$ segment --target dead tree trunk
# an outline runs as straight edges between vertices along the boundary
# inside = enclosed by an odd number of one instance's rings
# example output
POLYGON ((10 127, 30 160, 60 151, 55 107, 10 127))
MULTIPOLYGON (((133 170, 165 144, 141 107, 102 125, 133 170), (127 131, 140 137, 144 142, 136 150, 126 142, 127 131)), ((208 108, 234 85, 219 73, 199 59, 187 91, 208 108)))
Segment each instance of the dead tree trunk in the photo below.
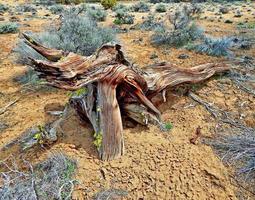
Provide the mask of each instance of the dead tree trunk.
POLYGON ((163 63, 146 67, 142 70, 134 67, 125 59, 120 45, 103 45, 93 56, 85 57, 72 53, 70 53, 44 47, 35 41, 30 36, 23 34, 27 40, 26 43, 47 59, 47 61, 37 60, 30 58, 32 62, 32 67, 39 73, 39 77, 44 78, 49 84, 59 88, 70 90, 76 90, 80 88, 86 87, 86 92, 81 95, 72 97, 69 102, 76 110, 83 120, 89 120, 94 128, 95 144, 98 149, 101 160, 110 160, 120 157, 124 152, 124 147, 123 130, 121 113, 126 115, 141 124, 146 125, 150 123, 159 125, 164 130, 159 111, 152 102, 152 98, 161 93, 164 97, 166 89, 184 83, 194 83, 207 79, 216 73, 230 69, 227 64, 216 64, 212 63, 198 66, 190 69, 181 69, 174 65, 163 63))

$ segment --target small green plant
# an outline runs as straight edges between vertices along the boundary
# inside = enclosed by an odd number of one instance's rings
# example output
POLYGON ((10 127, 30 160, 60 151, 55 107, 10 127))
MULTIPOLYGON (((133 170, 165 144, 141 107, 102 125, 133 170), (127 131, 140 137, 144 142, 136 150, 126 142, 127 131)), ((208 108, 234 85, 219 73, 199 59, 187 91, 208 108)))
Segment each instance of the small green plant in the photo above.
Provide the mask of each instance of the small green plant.
POLYGON ((164 4, 160 3, 159 5, 158 3, 155 9, 157 13, 158 12, 161 13, 166 12, 166 6, 164 4))
POLYGON ((99 151, 100 147, 101 149, 103 137, 102 135, 102 132, 97 132, 99 133, 94 133, 94 141, 93 143, 99 151))
POLYGON ((18 25, 16 23, 8 22, 6 23, 4 23, 0 24, 0 34, 13 33, 17 33, 18 31, 18 25))
POLYGON ((69 96, 72 97, 80 97, 86 94, 87 94, 87 88, 85 87, 83 87, 75 91, 70 93, 69 96))
POLYGON ((170 131, 173 127, 173 125, 169 122, 165 123, 164 126, 165 130, 170 131))
POLYGON ((117 1, 118 0, 101 0, 101 5, 106 9, 110 9, 114 7, 115 5, 116 7, 117 1))

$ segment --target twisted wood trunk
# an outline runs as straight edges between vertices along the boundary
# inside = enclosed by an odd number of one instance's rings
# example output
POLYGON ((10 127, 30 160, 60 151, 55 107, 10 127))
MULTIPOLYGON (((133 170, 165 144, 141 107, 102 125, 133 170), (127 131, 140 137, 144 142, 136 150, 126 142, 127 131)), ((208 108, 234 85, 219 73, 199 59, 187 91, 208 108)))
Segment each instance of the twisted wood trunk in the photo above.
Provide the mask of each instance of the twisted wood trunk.
POLYGON ((166 89, 184 83, 195 83, 207 79, 216 73, 230 69, 228 64, 217 64, 211 63, 194 67, 189 69, 182 69, 172 64, 162 63, 149 66, 142 70, 131 65, 125 58, 120 45, 104 45, 92 56, 86 57, 71 53, 44 47, 25 34, 24 35, 27 44, 47 59, 46 61, 31 59, 33 68, 38 72, 40 77, 46 80, 50 85, 68 90, 75 90, 85 87, 86 93, 71 98, 70 102, 83 120, 89 120, 93 127, 100 158, 103 160, 110 160, 120 157, 124 152, 124 145, 122 119, 121 114, 124 114, 141 124, 146 125, 150 123, 158 125, 163 130, 165 125, 162 123, 159 111, 152 102, 152 98, 161 93, 164 99, 166 89))

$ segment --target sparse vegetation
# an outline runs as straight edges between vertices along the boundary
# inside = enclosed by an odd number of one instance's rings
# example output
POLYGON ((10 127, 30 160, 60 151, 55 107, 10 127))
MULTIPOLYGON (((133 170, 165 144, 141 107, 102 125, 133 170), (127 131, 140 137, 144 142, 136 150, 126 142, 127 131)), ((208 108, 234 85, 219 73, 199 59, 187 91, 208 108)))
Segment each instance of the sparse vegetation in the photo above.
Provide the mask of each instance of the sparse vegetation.
POLYGON ((222 38, 216 39, 209 37, 205 37, 202 43, 200 44, 192 45, 192 44, 187 47, 188 49, 193 50, 194 50, 199 53, 206 54, 212 56, 229 56, 231 53, 230 49, 232 41, 232 38, 222 38))
POLYGON ((148 16, 139 26, 140 29, 149 31, 153 30, 155 31, 159 31, 165 28, 164 27, 164 26, 162 22, 160 22, 156 21, 155 16, 151 14, 148 15, 148 16))
POLYGON ((173 125, 169 122, 168 122, 164 124, 164 128, 168 131, 170 131, 173 127, 173 125))
POLYGON ((32 5, 28 4, 25 4, 21 5, 17 7, 16 6, 16 11, 19 12, 31 12, 36 13, 37 12, 36 8, 32 5))
MULTIPOLYGON (((86 16, 77 14, 76 11, 68 10, 64 12, 60 28, 54 27, 51 29, 49 31, 37 34, 33 34, 36 39, 43 44, 48 47, 60 49, 77 53, 84 55, 91 55, 98 48, 103 44, 114 40, 115 36, 114 32, 109 29, 98 26, 95 21, 86 16)), ((38 57, 37 53, 30 48, 23 42, 21 42, 16 49, 16 51, 20 56, 18 57, 26 57, 33 52, 32 56, 34 55, 38 57)), ((28 60, 18 59, 22 62, 26 62, 28 60)))
POLYGON ((164 45, 174 47, 180 47, 185 45, 199 38, 203 35, 203 33, 202 29, 198 28, 191 18, 191 14, 189 10, 185 7, 180 10, 176 11, 173 15, 170 15, 169 20, 174 28, 164 26, 162 29, 157 30, 155 34, 153 36, 152 34, 151 42, 153 45, 158 46, 164 45))
POLYGON ((116 7, 117 1, 118 0, 101 0, 101 2, 102 6, 106 9, 110 9, 114 7, 115 5, 116 7))
POLYGON ((92 7, 87 7, 86 12, 86 13, 92 20, 101 21, 105 21, 106 19, 107 14, 106 11, 101 9, 97 7, 91 6, 92 7))
POLYGON ((83 3, 86 1, 84 0, 54 0, 57 2, 55 3, 68 4, 78 4, 83 3))
POLYGON ((50 6, 49 10, 54 14, 59 14, 63 12, 64 10, 64 6, 62 5, 57 4, 55 5, 50 6))
POLYGON ((0 13, 3 13, 9 10, 9 7, 7 5, 0 3, 0 13))
POLYGON ((139 2, 133 5, 133 7, 132 5, 130 9, 135 12, 149 12, 150 11, 150 7, 149 6, 146 2, 142 1, 139 1, 139 2))
MULTIPOLYGON (((239 128, 233 128, 231 134, 224 133, 220 133, 217 137, 213 139, 209 139, 205 140, 206 143, 212 146, 226 164, 233 166, 238 170, 236 174, 240 180, 244 181, 245 184, 249 183, 254 186, 255 176, 255 150, 254 146, 255 136, 255 130, 251 128, 243 126, 239 126, 239 128)), ((254 188, 252 188, 252 189, 254 193, 254 188)))
POLYGON ((122 9, 118 9, 117 11, 116 9, 116 13, 114 23, 118 25, 123 24, 133 24, 134 22, 134 16, 129 14, 126 10, 122 9))
POLYGON ((0 34, 15 33, 19 32, 18 31, 18 25, 16 23, 8 22, 6 23, 0 23, 0 34))
POLYGON ((159 5, 158 3, 155 9, 157 13, 158 12, 161 13, 166 12, 166 6, 164 4, 160 3, 159 5))
POLYGON ((0 193, 1 199, 70 199, 74 186, 77 182, 72 178, 76 168, 76 163, 72 160, 62 154, 54 154, 53 156, 33 167, 28 161, 23 160, 23 167, 17 164, 13 156, 0 162, 1 167, 3 170, 0 175, 1 175, 2 184, 0 188, 0 193))

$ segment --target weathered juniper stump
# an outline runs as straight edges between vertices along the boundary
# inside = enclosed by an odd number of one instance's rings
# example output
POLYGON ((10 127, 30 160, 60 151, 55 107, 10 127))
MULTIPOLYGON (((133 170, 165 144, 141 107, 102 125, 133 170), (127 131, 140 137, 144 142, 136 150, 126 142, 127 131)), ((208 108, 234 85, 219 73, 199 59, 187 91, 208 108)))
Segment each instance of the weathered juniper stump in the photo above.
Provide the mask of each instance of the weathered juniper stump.
POLYGON ((120 157, 124 152, 123 128, 122 121, 122 115, 126 115, 141 124, 146 125, 150 123, 156 124, 163 128, 159 110, 153 104, 153 98, 160 94, 165 102, 165 93, 168 88, 184 83, 195 83, 207 79, 216 73, 230 69, 228 65, 222 63, 218 64, 212 63, 201 65, 188 69, 182 69, 172 64, 166 63, 162 63, 149 66, 142 69, 135 67, 126 60, 120 45, 104 45, 93 55, 86 57, 69 52, 47 48, 36 42, 29 36, 24 34, 27 44, 43 56, 46 60, 37 60, 30 58, 32 67, 38 72, 40 78, 45 79, 50 85, 68 90, 77 90, 82 88, 85 92, 82 95, 74 96, 70 99, 70 103, 77 111, 83 120, 89 120, 94 128, 97 147, 101 160, 110 160, 120 157))

